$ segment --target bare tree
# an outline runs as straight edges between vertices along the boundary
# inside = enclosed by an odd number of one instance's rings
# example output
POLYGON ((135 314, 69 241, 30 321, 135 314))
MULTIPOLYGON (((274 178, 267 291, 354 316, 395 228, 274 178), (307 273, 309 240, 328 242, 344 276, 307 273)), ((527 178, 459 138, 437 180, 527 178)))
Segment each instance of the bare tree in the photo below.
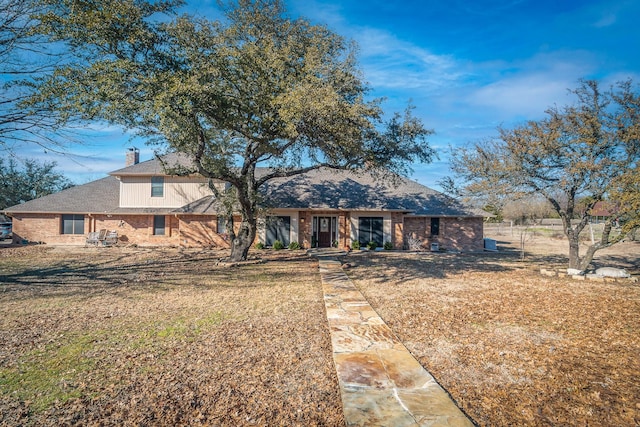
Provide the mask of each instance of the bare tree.
MULTIPOLYGON (((569 242, 569 268, 585 270, 590 263, 596 251, 619 242, 625 235, 612 233, 612 221, 606 222, 601 239, 593 243, 582 258, 579 251, 579 235, 589 223, 590 211, 597 202, 603 200, 613 189, 618 189, 631 201, 638 191, 631 171, 636 170, 640 155, 640 95, 634 90, 630 81, 622 82, 604 93, 596 81, 581 81, 579 87, 572 91, 577 100, 576 104, 562 108, 554 107, 547 110, 547 118, 539 121, 530 121, 513 129, 499 129, 500 137, 494 140, 480 142, 453 154, 452 169, 465 183, 465 191, 482 196, 493 193, 508 195, 537 195, 545 198, 562 220, 564 233, 569 242), (583 211, 577 203, 582 198, 589 200, 583 211), (631 181, 623 181, 624 176, 631 181)), ((626 212, 628 222, 634 226, 623 231, 628 232, 637 227, 640 210, 626 212)))
POLYGON ((544 198, 539 196, 528 196, 520 199, 508 201, 503 208, 502 213, 504 218, 513 221, 517 224, 525 225, 529 223, 535 223, 545 218, 551 217, 554 213, 552 205, 544 198))

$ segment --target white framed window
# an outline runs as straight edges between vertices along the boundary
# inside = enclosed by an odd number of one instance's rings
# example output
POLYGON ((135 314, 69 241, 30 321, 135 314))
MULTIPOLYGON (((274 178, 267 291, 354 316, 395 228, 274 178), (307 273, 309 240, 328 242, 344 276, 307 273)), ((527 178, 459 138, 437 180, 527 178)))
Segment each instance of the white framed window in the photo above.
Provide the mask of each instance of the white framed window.
POLYGON ((151 178, 151 197, 163 197, 164 195, 164 177, 160 176, 155 176, 151 178))

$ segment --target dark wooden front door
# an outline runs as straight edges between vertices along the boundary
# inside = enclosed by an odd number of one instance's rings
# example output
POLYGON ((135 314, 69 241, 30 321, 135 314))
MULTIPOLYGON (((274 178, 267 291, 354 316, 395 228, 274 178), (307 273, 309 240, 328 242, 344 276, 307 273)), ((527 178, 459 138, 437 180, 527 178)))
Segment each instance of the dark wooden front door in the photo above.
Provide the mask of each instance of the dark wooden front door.
POLYGON ((332 243, 332 217, 318 217, 318 227, 317 231, 318 247, 331 247, 332 243))

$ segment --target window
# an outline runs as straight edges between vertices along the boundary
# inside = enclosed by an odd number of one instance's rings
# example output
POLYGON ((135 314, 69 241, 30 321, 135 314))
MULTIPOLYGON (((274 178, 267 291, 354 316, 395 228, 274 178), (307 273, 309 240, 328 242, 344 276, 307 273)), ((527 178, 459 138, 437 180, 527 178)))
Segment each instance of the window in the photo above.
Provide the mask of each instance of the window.
POLYGON ((217 219, 217 233, 220 234, 225 234, 226 232, 226 218, 222 216, 218 216, 217 219))
POLYGON ((84 215, 67 214, 62 216, 62 234, 84 234, 84 215))
POLYGON ((164 189, 164 177, 155 177, 155 176, 151 178, 151 197, 163 197, 164 189))
POLYGON ((154 216, 153 225, 153 234, 156 235, 165 235, 165 216, 164 216, 156 215, 158 216, 154 216))
POLYGON ((361 245, 366 245, 373 240, 379 247, 383 246, 383 217, 360 217, 358 220, 358 238, 361 245))
POLYGON ((439 235, 440 222, 440 218, 431 218, 431 234, 432 236, 436 236, 439 235))
POLYGON ((266 221, 266 235, 265 244, 268 246, 272 246, 275 241, 278 240, 286 246, 290 245, 290 216, 267 216, 266 221))

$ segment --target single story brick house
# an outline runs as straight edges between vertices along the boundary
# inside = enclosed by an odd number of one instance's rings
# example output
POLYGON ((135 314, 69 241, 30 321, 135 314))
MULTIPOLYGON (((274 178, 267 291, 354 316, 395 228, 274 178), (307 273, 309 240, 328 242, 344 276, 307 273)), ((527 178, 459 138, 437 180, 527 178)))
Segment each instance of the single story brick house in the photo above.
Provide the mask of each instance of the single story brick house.
MULTIPOLYGON (((259 227, 257 240, 269 246, 277 239, 284 243, 297 242, 303 247, 351 246, 352 241, 384 243, 389 242, 397 249, 408 247, 408 242, 418 242, 427 250, 433 242, 443 249, 465 251, 483 250, 483 217, 486 213, 472 209, 445 195, 408 179, 399 178, 394 182, 376 181, 371 175, 321 169, 298 176, 271 181, 262 190, 268 205, 259 227)), ((139 151, 132 149, 127 154, 126 167, 110 173, 108 177, 8 208, 5 213, 12 218, 14 242, 28 241, 59 245, 84 245, 88 233, 104 229, 117 231, 119 243, 143 246, 229 247, 223 219, 218 214, 216 200, 204 177, 198 175, 186 176, 172 176, 165 173, 162 163, 157 159, 139 162, 139 151)), ((168 165, 186 161, 181 156, 170 154, 162 159, 168 165)), ((213 185, 226 186, 223 181, 213 185)))

